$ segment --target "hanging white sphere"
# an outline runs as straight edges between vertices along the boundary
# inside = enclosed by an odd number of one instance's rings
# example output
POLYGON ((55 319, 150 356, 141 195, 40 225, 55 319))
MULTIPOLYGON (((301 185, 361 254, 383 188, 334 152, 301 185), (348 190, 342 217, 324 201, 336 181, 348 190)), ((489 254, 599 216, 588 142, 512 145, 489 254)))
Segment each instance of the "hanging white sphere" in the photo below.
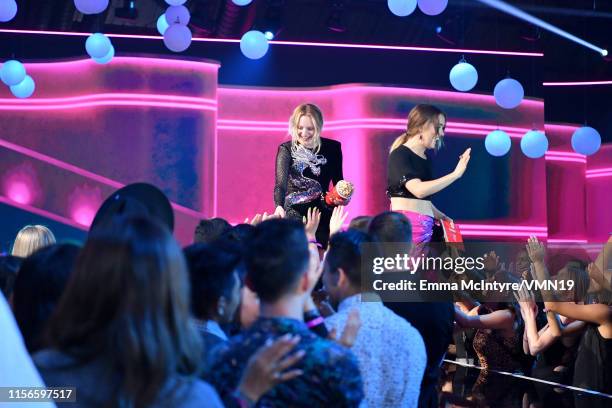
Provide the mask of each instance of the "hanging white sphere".
POLYGON ((251 3, 253 1, 251 0, 232 0, 233 3, 239 6, 245 6, 251 3))
POLYGON ((114 58, 115 54, 114 46, 113 48, 111 45, 111 48, 107 55, 101 58, 93 58, 94 61, 99 64, 106 64, 110 62, 114 58))
POLYGON ((102 58, 108 54, 112 46, 110 39, 102 33, 94 33, 87 38, 85 46, 88 54, 93 58, 102 58))
POLYGON ((182 5, 187 1, 185 0, 165 0, 166 3, 171 6, 178 6, 182 5))
POLYGON ((186 26, 179 24, 171 24, 165 32, 163 38, 164 43, 168 49, 174 52, 181 52, 186 50, 190 46, 192 39, 192 35, 190 30, 186 26))
POLYGON ((522 138, 520 144, 522 152, 528 157, 534 159, 544 156, 548 148, 548 140, 544 133, 540 132, 536 130, 531 130, 526 133, 522 138))
POLYGON ((26 98, 30 97, 33 93, 35 89, 35 84, 33 79, 27 74, 24 79, 18 84, 10 87, 11 92, 15 97, 20 98, 26 98))
POLYGON ((74 3, 77 10, 83 14, 89 15, 90 14, 97 14, 103 12, 107 8, 109 4, 109 0, 74 0, 74 3))
POLYGON ((460 62, 453 67, 450 72, 449 77, 451 84, 456 90, 460 91, 465 92, 469 91, 474 88, 478 80, 478 75, 477 71, 474 66, 466 62, 460 62))
POLYGON ((497 105, 505 109, 513 109, 520 105, 524 97, 524 90, 521 84, 517 80, 510 78, 506 78, 497 83, 494 89, 494 95, 497 105))
POLYGON ((0 22, 7 22, 13 19, 17 13, 18 8, 15 0, 0 0, 0 22))
POLYGON ((410 15, 416 9, 417 5, 417 0, 388 0, 387 2, 389 10, 395 15, 400 17, 404 17, 410 15))
POLYGON ((165 14, 163 14, 159 16, 159 17, 156 24, 158 32, 163 36, 165 32, 169 26, 168 22, 167 22, 165 14))
POLYGON ((178 24, 186 26, 190 20, 190 15, 189 11, 186 7, 181 5, 182 6, 174 6, 168 7, 165 13, 165 17, 168 24, 170 25, 174 24, 178 24))
POLYGON ((16 85, 23 81, 26 76, 26 70, 22 63, 16 60, 9 60, 4 63, 0 69, 0 78, 5 85, 10 86, 16 85))
POLYGON ((267 52, 269 47, 268 41, 263 33, 259 31, 253 30, 245 33, 242 37, 240 41, 240 48, 244 56, 251 59, 259 59, 263 57, 267 52))
POLYGON ((579 128, 573 133, 571 141, 572 147, 575 152, 588 156, 593 154, 597 152, 601 145, 601 137, 598 131, 591 127, 585 126, 580 128, 579 128))
POLYGON ((418 0, 418 5, 420 10, 425 14, 431 16, 440 15, 446 8, 449 0, 418 0))
POLYGON ((508 153, 511 147, 511 140, 509 135, 505 132, 501 130, 496 130, 491 132, 486 136, 485 141, 485 147, 488 153, 495 157, 499 157, 503 156, 508 153))

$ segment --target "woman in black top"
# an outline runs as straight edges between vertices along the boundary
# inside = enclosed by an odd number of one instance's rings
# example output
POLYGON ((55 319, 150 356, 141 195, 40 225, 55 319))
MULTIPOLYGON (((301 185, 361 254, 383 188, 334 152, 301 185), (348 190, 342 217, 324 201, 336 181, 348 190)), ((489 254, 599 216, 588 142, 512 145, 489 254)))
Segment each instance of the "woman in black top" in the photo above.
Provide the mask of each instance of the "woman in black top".
POLYGON ((446 115, 437 108, 431 105, 420 104, 415 107, 409 112, 407 130, 395 140, 391 148, 388 164, 388 186, 387 193, 391 200, 391 210, 401 212, 409 218, 412 224, 413 244, 430 242, 434 220, 450 219, 436 207, 426 198, 440 191, 461 177, 465 171, 470 158, 470 151, 469 147, 461 156, 455 170, 451 173, 437 179, 432 179, 431 163, 425 154, 426 149, 439 149, 446 124, 446 115))
MULTIPOLYGON (((281 144, 278 149, 276 160, 276 171, 274 197, 276 208, 275 214, 291 218, 301 219, 306 215, 308 208, 315 207, 321 211, 321 219, 316 235, 317 241, 326 246, 329 234, 329 225, 332 209, 324 201, 324 194, 329 190, 330 184, 334 185, 343 178, 341 144, 336 141, 320 137, 321 130, 323 125, 323 118, 320 110, 315 104, 302 104, 296 108, 290 118, 289 129, 292 140, 281 144)), ((345 204, 337 201, 333 204, 345 204)))

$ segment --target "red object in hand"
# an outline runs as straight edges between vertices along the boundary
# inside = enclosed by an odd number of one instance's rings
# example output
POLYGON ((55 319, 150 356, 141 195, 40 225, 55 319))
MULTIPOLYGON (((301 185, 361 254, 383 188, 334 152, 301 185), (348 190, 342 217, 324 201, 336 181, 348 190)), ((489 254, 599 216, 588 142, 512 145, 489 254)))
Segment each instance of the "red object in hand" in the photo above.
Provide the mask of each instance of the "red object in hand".
POLYGON ((344 180, 340 180, 331 190, 326 193, 325 197, 325 201, 328 205, 332 206, 343 205, 347 205, 349 202, 354 190, 353 184, 344 180))

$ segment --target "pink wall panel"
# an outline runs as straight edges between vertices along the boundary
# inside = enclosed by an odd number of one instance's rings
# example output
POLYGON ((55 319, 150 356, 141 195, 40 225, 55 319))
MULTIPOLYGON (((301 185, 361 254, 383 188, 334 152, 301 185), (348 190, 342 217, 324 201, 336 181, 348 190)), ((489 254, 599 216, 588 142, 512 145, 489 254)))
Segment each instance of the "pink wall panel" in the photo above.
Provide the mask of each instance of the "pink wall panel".
POLYGON ((603 145, 598 153, 588 158, 588 163, 586 175, 586 204, 587 208, 586 213, 586 221, 589 240, 594 242, 601 243, 606 242, 612 230, 612 145, 603 145))

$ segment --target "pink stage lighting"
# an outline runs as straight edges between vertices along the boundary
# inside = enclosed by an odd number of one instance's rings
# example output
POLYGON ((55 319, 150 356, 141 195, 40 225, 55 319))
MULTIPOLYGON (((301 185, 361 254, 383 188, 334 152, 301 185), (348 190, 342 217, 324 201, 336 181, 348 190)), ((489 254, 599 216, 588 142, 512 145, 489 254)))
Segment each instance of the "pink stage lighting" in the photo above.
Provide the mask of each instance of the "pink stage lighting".
POLYGON ((608 177, 612 177, 612 167, 610 168, 604 168, 587 170, 586 173, 586 178, 588 179, 599 178, 608 177))
POLYGON ((586 164, 587 162, 586 156, 581 154, 561 151, 547 151, 545 155, 545 160, 549 161, 572 162, 577 163, 586 164))
POLYGON ((606 85, 612 85, 612 81, 584 81, 582 82, 543 82, 542 86, 585 86, 606 85))
POLYGON ((91 187, 87 185, 83 185, 75 188, 68 199, 68 205, 70 217, 76 222, 81 225, 88 227, 90 226, 98 209, 102 202, 102 193, 99 187, 91 187))
POLYGON ((25 163, 7 172, 3 182, 3 187, 4 195, 16 203, 27 205, 34 203, 40 194, 40 187, 39 187, 36 174, 32 166, 28 163, 25 163))
MULTIPOLYGON (((438 52, 449 53, 480 54, 536 57, 543 57, 544 53, 532 52, 490 50, 466 49, 425 47, 413 46, 400 46, 369 44, 358 44, 311 42, 286 41, 270 41, 270 44, 282 46, 330 47, 335 48, 368 49, 381 50, 404 51, 438 52)), ((45 35, 76 36, 89 36, 91 33, 55 31, 33 30, 0 29, 0 33, 24 34, 45 35)), ((107 37, 119 38, 153 40, 162 40, 162 36, 152 35, 118 34, 107 33, 107 37)), ((240 43, 240 39, 232 39, 200 38, 196 37, 191 40, 195 42, 224 43, 240 43)))

